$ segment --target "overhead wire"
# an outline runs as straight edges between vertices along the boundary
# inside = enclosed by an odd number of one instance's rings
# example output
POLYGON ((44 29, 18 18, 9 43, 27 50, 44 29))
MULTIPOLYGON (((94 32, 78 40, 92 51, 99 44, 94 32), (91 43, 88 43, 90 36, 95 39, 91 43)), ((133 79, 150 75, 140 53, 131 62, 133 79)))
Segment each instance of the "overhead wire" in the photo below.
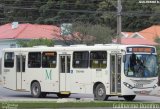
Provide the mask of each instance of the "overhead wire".
MULTIPOLYGON (((99 13, 111 14, 115 14, 116 16, 117 12, 113 11, 100 11, 94 10, 96 11, 90 10, 79 10, 65 9, 47 9, 50 11, 60 11, 74 13, 88 13, 92 14, 99 13)), ((145 12, 147 13, 143 12, 133 11, 128 11, 124 12, 122 11, 121 15, 124 16, 160 16, 160 12, 145 12)), ((7 9, 7 8, 10 9, 14 9, 29 10, 40 10, 37 8, 23 7, 8 6, 4 7, 7 9)))
MULTIPOLYGON (((57 11, 57 12, 59 11, 73 13, 81 13, 96 14, 96 13, 99 14, 99 13, 108 15, 111 14, 116 16, 117 14, 116 9, 115 11, 107 10, 100 11, 99 9, 99 11, 95 10, 89 10, 83 9, 85 10, 79 9, 64 9, 58 8, 60 9, 53 8, 51 9, 46 9, 49 11, 57 11)), ((39 11, 39 8, 37 7, 29 7, 25 5, 27 5, 36 3, 38 4, 39 2, 32 1, 34 2, 28 1, 22 1, 27 4, 21 5, 17 5, 19 6, 14 5, 13 7, 13 4, 6 3, 2 3, 0 4, 4 6, 0 6, 3 7, 1 8, 0 8, 2 11, 2 8, 5 9, 9 9, 12 10, 16 9, 21 10, 38 11, 39 11)), ((124 16, 132 17, 135 16, 160 16, 160 12, 147 12, 131 11, 122 11, 121 15, 124 16)), ((65 5, 72 6, 76 5, 76 3, 62 3, 65 5)), ((93 4, 89 4, 85 3, 87 4, 77 4, 79 5, 88 6, 93 4)), ((3 1, 10 2, 15 2, 15 0, 5 0, 3 1)), ((53 4, 56 6, 60 6, 62 4, 53 4)), ((40 2, 40 4, 42 3, 46 4, 49 2, 40 2)), ((112 0, 114 1, 110 1, 113 3, 117 1, 118 0, 112 0)), ((132 0, 126 0, 125 2, 129 2, 132 0)), ((103 0, 98 0, 101 1, 103 0)), ((124 0, 122 1, 124 2, 124 0)))

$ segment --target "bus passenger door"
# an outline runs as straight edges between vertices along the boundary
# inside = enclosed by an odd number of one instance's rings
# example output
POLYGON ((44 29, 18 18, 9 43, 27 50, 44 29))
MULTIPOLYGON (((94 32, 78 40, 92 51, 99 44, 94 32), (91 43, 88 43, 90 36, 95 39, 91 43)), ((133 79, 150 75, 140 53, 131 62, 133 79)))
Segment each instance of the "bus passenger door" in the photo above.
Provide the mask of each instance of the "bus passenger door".
POLYGON ((70 63, 71 59, 71 56, 69 55, 60 55, 59 59, 60 59, 59 63, 60 61, 60 92, 66 91, 70 91, 70 82, 69 84, 70 80, 70 65, 71 61, 70 63))
POLYGON ((27 56, 23 55, 19 54, 21 55, 16 55, 16 89, 18 90, 22 90, 23 88, 22 83, 23 85, 23 76, 25 72, 25 67, 26 57, 27 56))
POLYGON ((111 84, 110 88, 111 94, 120 94, 121 92, 121 67, 122 59, 122 55, 118 54, 111 54, 110 59, 110 74, 111 72, 110 77, 110 84, 111 82, 110 86, 111 84))

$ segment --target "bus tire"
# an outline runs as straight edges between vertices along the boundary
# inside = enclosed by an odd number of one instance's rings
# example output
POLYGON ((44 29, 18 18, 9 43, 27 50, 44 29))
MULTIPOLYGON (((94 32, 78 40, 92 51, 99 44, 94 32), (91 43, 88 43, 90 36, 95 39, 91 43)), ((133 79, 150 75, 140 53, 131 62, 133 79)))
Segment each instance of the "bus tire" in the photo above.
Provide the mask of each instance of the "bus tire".
POLYGON ((94 93, 94 99, 97 100, 103 101, 108 99, 108 95, 107 97, 105 87, 101 82, 100 84, 98 84, 94 90, 95 90, 94 93))
POLYGON ((127 95, 123 96, 126 101, 133 101, 135 99, 136 95, 127 95))
POLYGON ((67 98, 71 95, 69 94, 61 94, 59 93, 57 94, 58 98, 67 98))
POLYGON ((31 89, 31 93, 34 98, 41 98, 42 96, 41 88, 39 82, 34 82, 33 84, 32 82, 31 89))

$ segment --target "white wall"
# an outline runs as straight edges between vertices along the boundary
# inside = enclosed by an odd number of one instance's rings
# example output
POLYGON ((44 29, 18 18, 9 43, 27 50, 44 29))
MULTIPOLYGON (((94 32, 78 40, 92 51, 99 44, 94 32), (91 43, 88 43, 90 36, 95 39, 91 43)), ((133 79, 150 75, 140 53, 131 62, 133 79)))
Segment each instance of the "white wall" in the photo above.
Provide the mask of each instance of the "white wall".
POLYGON ((0 59, 2 56, 2 49, 7 48, 12 48, 17 47, 16 40, 0 40, 0 59))

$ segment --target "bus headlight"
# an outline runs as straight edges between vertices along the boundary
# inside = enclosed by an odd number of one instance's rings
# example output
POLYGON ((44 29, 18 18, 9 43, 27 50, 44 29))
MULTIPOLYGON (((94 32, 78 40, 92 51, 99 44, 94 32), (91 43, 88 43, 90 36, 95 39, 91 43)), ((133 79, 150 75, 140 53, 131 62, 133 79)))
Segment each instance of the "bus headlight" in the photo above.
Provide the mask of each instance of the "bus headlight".
POLYGON ((153 88, 154 90, 157 86, 157 84, 153 86, 153 88))
POLYGON ((129 88, 131 89, 135 88, 133 86, 125 82, 123 82, 124 85, 129 88))

